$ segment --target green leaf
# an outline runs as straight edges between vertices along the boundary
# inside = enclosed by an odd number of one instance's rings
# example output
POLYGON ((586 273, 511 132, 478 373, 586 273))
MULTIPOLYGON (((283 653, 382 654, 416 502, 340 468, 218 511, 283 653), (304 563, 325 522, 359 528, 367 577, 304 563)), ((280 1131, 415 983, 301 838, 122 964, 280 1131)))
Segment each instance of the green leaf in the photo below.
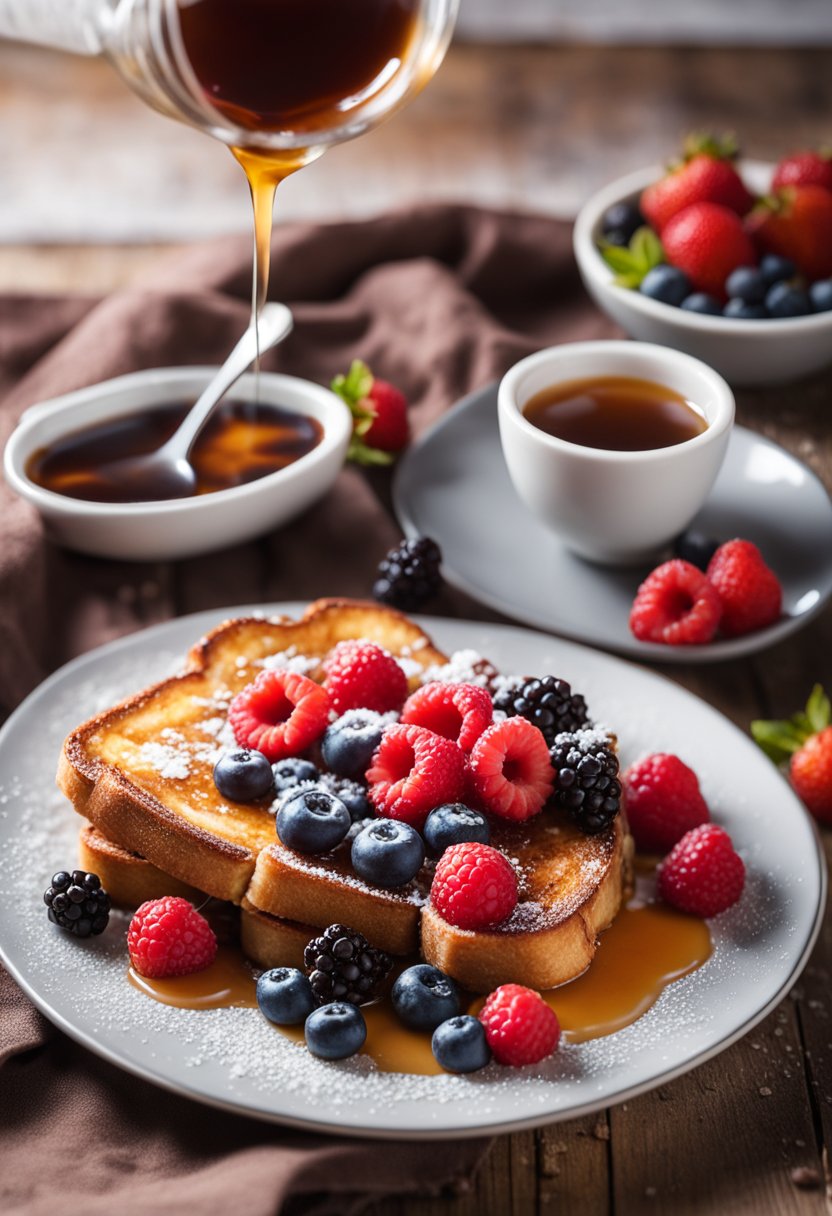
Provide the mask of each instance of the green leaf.
POLYGON ((785 761, 800 748, 805 740, 800 732, 788 722, 756 720, 751 723, 751 735, 762 749, 774 762, 779 764, 785 761))
POLYGON ((355 407, 366 398, 372 389, 374 380, 373 376, 368 366, 360 360, 354 360, 346 376, 338 375, 331 381, 331 390, 345 401, 355 415, 355 407))
POLYGON ((829 698, 820 684, 815 684, 807 702, 805 715, 813 733, 818 733, 830 724, 830 718, 832 718, 832 706, 829 698))
POLYGON ((664 252, 658 236, 646 225, 636 231, 627 247, 616 246, 603 241, 599 244, 599 250, 603 259, 615 273, 614 281, 616 285, 631 289, 638 288, 649 270, 664 261, 664 252))
POLYGON ((693 132, 684 139, 683 152, 685 160, 689 160, 699 154, 705 154, 716 159, 735 160, 739 154, 739 147, 735 132, 726 132, 720 135, 706 132, 693 132))
POLYGON ((603 243, 600 248, 603 259, 616 273, 629 273, 634 267, 634 259, 630 248, 603 243))
POLYGON ((633 253, 639 260, 646 272, 664 261, 664 251, 659 238, 655 232, 647 226, 643 226, 636 231, 631 240, 631 248, 633 253))
POLYGON ((370 447, 359 438, 354 436, 350 443, 347 453, 347 460, 366 467, 373 466, 390 466, 394 460, 393 454, 382 450, 370 447))

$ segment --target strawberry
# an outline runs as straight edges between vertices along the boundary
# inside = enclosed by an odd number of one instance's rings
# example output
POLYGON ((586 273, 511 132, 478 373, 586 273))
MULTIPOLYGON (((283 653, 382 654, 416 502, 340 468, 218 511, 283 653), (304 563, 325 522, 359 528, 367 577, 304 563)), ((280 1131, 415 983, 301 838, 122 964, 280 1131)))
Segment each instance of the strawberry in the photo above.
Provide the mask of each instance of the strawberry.
POLYGON ((772 197, 764 200, 757 205, 746 220, 747 231, 759 247, 765 251, 790 259, 807 278, 814 280, 832 277, 832 191, 818 185, 785 186, 772 197))
POLYGON ((765 752, 778 764, 789 761, 789 775, 794 789, 812 815, 823 823, 832 825, 832 707, 820 684, 814 686, 803 713, 799 713, 784 721, 754 721, 751 725, 752 736, 765 752))
POLYGON ((749 211, 754 201, 732 162, 737 156, 736 143, 729 137, 721 139, 694 134, 685 141, 683 160, 670 166, 666 176, 645 189, 640 198, 640 211, 656 231, 661 234, 667 223, 678 213, 694 203, 709 202, 721 205, 741 216, 749 211))
POLYGON ((354 430, 347 458, 361 464, 376 465, 391 464, 394 455, 407 445, 409 437, 408 403, 401 391, 388 382, 374 377, 368 366, 360 360, 354 360, 347 375, 336 376, 331 383, 331 389, 346 402, 354 418, 354 430))
POLYGON ((777 191, 786 186, 799 185, 818 185, 832 192, 832 151, 821 151, 806 150, 793 153, 783 158, 776 167, 772 181, 772 190, 777 191))
POLYGON ((727 207, 710 202, 699 202, 691 205, 674 215, 662 231, 662 241, 667 261, 681 270, 688 276, 694 291, 704 292, 722 300, 726 299, 725 282, 729 274, 737 267, 755 265, 757 260, 754 247, 738 215, 727 207))

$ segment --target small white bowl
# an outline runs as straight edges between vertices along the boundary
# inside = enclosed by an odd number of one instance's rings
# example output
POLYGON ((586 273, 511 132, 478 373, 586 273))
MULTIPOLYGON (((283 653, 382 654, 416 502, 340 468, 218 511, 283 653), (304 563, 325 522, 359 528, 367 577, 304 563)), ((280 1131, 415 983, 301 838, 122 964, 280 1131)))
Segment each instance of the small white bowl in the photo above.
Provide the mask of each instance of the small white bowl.
MULTIPOLYGON (((692 355, 711 365, 732 383, 740 385, 761 385, 791 381, 815 372, 832 362, 832 311, 796 318, 748 320, 700 315, 650 299, 639 292, 614 285, 614 273, 604 261, 598 249, 603 214, 615 201, 637 201, 642 190, 663 175, 662 166, 656 166, 623 177, 595 193, 578 213, 573 232, 573 247, 583 282, 596 304, 633 338, 665 345, 692 355)), ((768 189, 774 166, 747 160, 738 166, 749 188, 761 194, 768 189)))
POLYGON ((498 419, 503 452, 514 488, 530 510, 574 552, 601 565, 633 565, 652 558, 688 525, 708 495, 724 458, 734 417, 734 398, 726 382, 711 368, 692 357, 661 346, 624 340, 569 343, 525 357, 503 377, 498 390, 498 419), (524 406, 542 389, 577 378, 621 376, 653 381, 670 388, 698 407, 707 422, 705 430, 680 444, 644 451, 622 451, 585 447, 550 435, 531 423, 523 413, 524 406))
MULTIPOLYGON (((286 523, 328 490, 342 466, 352 430, 352 419, 346 405, 330 390, 309 381, 284 375, 260 373, 259 400, 317 419, 324 431, 320 442, 308 453, 285 468, 242 486, 189 498, 159 502, 115 504, 80 501, 42 488, 28 478, 25 467, 33 453, 74 431, 166 403, 195 400, 218 369, 211 366, 145 370, 120 377, 36 405, 25 411, 4 452, 4 473, 10 486, 39 510, 49 537, 64 547, 101 557, 135 560, 165 560, 188 557, 238 543, 286 523)), ((227 394, 230 400, 253 399, 256 378, 248 373, 227 394)))

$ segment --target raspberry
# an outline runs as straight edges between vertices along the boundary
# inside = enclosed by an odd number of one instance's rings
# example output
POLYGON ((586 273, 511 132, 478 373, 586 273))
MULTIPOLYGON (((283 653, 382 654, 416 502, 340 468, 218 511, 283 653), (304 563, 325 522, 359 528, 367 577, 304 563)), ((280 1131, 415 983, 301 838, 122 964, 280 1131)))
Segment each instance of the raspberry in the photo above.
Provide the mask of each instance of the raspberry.
POLYGON ((213 962, 217 949, 216 937, 206 919, 198 913, 189 901, 180 897, 165 897, 143 903, 134 914, 129 927, 127 941, 131 963, 135 971, 148 978, 161 978, 184 975, 205 969, 213 962))
POLYGON ((397 724, 387 728, 366 775, 369 797, 378 815, 404 821, 417 828, 422 826, 429 812, 443 803, 459 801, 463 792, 465 755, 456 743, 420 726, 397 724))
POLYGON ((402 668, 392 655, 377 644, 364 640, 350 640, 337 643, 324 662, 326 674, 325 685, 333 708, 339 715, 350 708, 364 708, 382 713, 399 709, 408 695, 407 679, 402 668))
POLYGON ((469 684, 448 684, 436 681, 424 685, 407 699, 402 711, 401 722, 422 726, 457 743, 466 752, 470 751, 485 729, 492 724, 493 706, 490 695, 484 688, 469 684))
POLYGON ((491 726, 481 736, 471 753, 469 763, 469 784, 478 801, 486 811, 504 818, 519 821, 526 820, 539 812, 552 791, 554 778, 548 747, 542 732, 521 715, 491 726))
POLYGON ((325 690, 305 676, 286 670, 266 670, 236 695, 230 704, 228 718, 237 742, 241 747, 258 750, 272 763, 301 752, 323 733, 328 723, 330 700, 325 690))
POLYGON ((729 834, 715 824, 706 823, 689 831, 681 838, 657 869, 658 893, 667 903, 685 912, 704 918, 715 916, 732 906, 740 897, 744 885, 745 869, 743 861, 735 851, 729 834))
POLYGON ((555 1052, 560 1036, 560 1027, 556 1014, 545 1002, 538 992, 517 984, 504 984, 490 994, 478 1016, 485 1029, 487 1042, 498 1063, 517 1067, 538 1062, 555 1052))
POLYGON ((508 918, 516 906, 518 897, 517 877, 511 864, 505 856, 493 847, 475 842, 466 842, 451 846, 444 852, 437 865, 430 891, 431 902, 437 910, 449 923, 466 930, 476 930, 496 926, 508 918))
POLYGON ((658 753, 646 757, 632 764, 623 776, 628 822, 637 848, 643 852, 665 854, 690 830, 708 822, 710 818, 708 807, 701 793, 697 776, 680 758, 672 754, 658 753))
POLYGON ((782 592, 780 583, 773 571, 766 565, 758 548, 751 541, 735 539, 720 546, 709 563, 706 571, 707 577, 719 597, 722 610, 721 629, 728 636, 736 636, 761 629, 774 623, 781 614, 782 592))
POLYGON ((657 567, 639 587, 631 609, 629 622, 631 631, 639 640, 661 642, 672 645, 707 644, 714 636, 720 621, 721 609, 719 597, 702 571, 686 561, 674 559, 657 567))

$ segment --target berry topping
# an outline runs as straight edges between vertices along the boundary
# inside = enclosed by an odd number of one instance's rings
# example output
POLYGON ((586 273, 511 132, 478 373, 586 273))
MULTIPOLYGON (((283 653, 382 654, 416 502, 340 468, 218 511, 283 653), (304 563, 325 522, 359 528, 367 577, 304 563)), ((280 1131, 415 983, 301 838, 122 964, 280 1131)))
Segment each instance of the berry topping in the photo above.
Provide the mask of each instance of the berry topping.
POLYGON ((303 1023, 317 1004, 308 977, 295 968, 280 967, 263 972, 257 980, 256 997, 260 1011, 269 1021, 277 1025, 297 1025, 303 1023))
POLYGON ((449 803, 436 808, 428 815, 423 831, 425 841, 433 855, 438 857, 448 848, 453 845, 467 842, 490 843, 490 828, 488 822, 482 814, 462 803, 449 803))
POLYGON ((304 1030, 306 1045, 311 1054, 323 1059, 332 1060, 344 1059, 357 1053, 366 1041, 366 1025, 361 1010, 351 1003, 332 1002, 314 1010, 306 1020, 304 1030))
POLYGON ((48 920, 77 937, 83 938, 101 933, 107 927, 110 910, 110 899, 107 893, 101 886, 100 879, 96 874, 77 870, 71 873, 64 871, 55 873, 52 877, 50 886, 45 890, 43 898, 48 910, 48 920))
POLYGON ((274 788, 274 777, 271 764, 262 752, 245 748, 239 748, 223 754, 217 761, 213 771, 214 782, 220 794, 225 798, 240 802, 251 802, 271 795, 274 788))
POLYGON ((330 773, 323 773, 315 783, 344 803, 354 823, 372 817, 373 812, 368 799, 366 788, 358 782, 330 773))
POLYGON ((471 788, 485 811, 503 818, 520 821, 528 819, 540 811, 552 790, 553 776, 547 744, 543 734, 524 717, 514 717, 493 725, 479 739, 469 758, 469 779, 471 788))
POLYGON ((379 565, 372 593, 376 600, 408 612, 416 612, 436 595, 442 586, 442 577, 440 572, 441 552, 436 542, 426 536, 404 541, 389 551, 379 565))
POLYGON ((169 896, 145 902, 139 907, 133 916, 127 933, 127 943, 131 964, 135 971, 148 978, 163 978, 184 975, 203 970, 213 962, 217 951, 216 937, 207 920, 185 898, 169 896))
POLYGON ((817 684, 813 688, 804 711, 784 721, 756 721, 751 724, 752 735, 768 756, 778 764, 788 761, 792 785, 812 815, 822 822, 832 824, 832 706, 821 685, 817 684))
POLYGON ((352 708, 370 709, 382 713, 399 709, 408 695, 407 677, 400 665, 390 653, 375 643, 361 640, 346 640, 338 643, 328 655, 324 664, 326 675, 325 686, 333 708, 339 715, 352 708))
POLYGON ((354 360, 347 374, 336 376, 331 383, 331 389, 347 404, 354 419, 353 435, 347 456, 358 464, 381 465, 392 463, 392 455, 406 446, 409 438, 408 408, 406 399, 399 389, 388 382, 375 378, 367 365, 359 360, 354 360))
POLYGON ((553 1053, 559 1043, 560 1027, 556 1015, 536 991, 517 984, 505 984, 489 995, 478 1016, 484 1027, 488 1044, 496 1061, 502 1064, 518 1067, 539 1062, 553 1053))
POLYGON ((597 731, 581 731, 558 736, 550 752, 551 762, 555 777, 553 800, 555 804, 565 809, 583 832, 590 835, 597 834, 606 829, 618 814, 621 804, 621 785, 618 779, 619 767, 618 758, 608 739, 597 731))
POLYGON ((332 772, 348 778, 362 778, 380 741, 386 722, 382 715, 372 710, 354 708, 348 710, 328 727, 324 735, 321 747, 323 761, 332 772))
POLYGON ((369 822, 352 841, 351 859, 356 875, 368 882, 386 888, 399 887, 411 881, 421 868, 425 854, 424 844, 418 832, 407 823, 386 818, 369 822))
POLYGON ((572 731, 588 724, 589 720, 586 702, 581 694, 572 692, 569 682, 552 676, 533 678, 510 683, 494 698, 494 708, 500 710, 510 717, 519 715, 527 719, 542 732, 550 747, 558 733, 572 731))
POLYGON ((367 774, 370 800, 378 815, 403 820, 415 827, 421 827, 430 811, 440 804, 458 800, 463 793, 465 756, 457 744, 422 727, 400 724, 387 728, 367 774))
POLYGON ((745 868, 742 860, 734 849, 729 834, 713 823, 706 823, 686 833, 659 866, 657 872, 657 886, 660 897, 680 910, 704 918, 715 916, 729 908, 739 900, 744 886, 745 868))
POLYGON ((673 559, 657 567, 639 587, 631 609, 629 621, 631 631, 640 640, 676 645, 702 644, 711 641, 715 635, 720 620, 721 608, 719 597, 704 573, 687 561, 673 559))
POLYGON ((318 781, 319 773, 315 765, 310 761, 296 757, 289 757, 275 763, 272 767, 275 791, 279 795, 303 783, 318 781))
POLYGON ((708 807, 701 793, 697 776, 677 755, 657 753, 639 760, 631 765, 623 776, 629 825, 638 851, 665 854, 690 830, 711 820, 708 807))
POLYGON ((490 1063, 492 1054, 486 1038, 485 1028, 479 1019, 471 1015, 459 1015, 442 1022, 434 1031, 431 1044, 433 1055, 442 1068, 451 1073, 464 1074, 476 1071, 490 1063))
POLYGON ((322 934, 308 943, 304 951, 304 965, 308 971, 312 992, 318 1002, 341 1001, 355 1005, 369 1001, 389 972, 392 965, 389 955, 370 946, 363 934, 340 924, 332 924, 322 934))
POLYGON ((409 697, 402 710, 401 719, 403 723, 421 726, 458 743, 465 752, 470 751, 485 729, 491 724, 493 717, 493 707, 491 696, 484 688, 471 684, 452 684, 435 681, 424 685, 409 697))
POLYGON ((513 912, 518 900, 517 876, 510 862, 502 853, 488 845, 471 842, 451 846, 445 851, 437 864, 430 892, 431 903, 445 920, 462 929, 473 930, 493 927, 505 921, 513 912))
POLYGON ((418 964, 408 968, 397 977, 391 992, 391 999, 395 1012, 403 1023, 411 1029, 419 1031, 432 1031, 443 1022, 459 1014, 460 1002, 458 990, 454 981, 438 969, 428 964, 418 964))
POLYGON ((319 786, 301 786, 284 794, 279 804, 276 819, 276 829, 279 840, 287 847, 301 853, 322 854, 334 849, 345 838, 352 821, 348 809, 340 799, 319 786))
POLYGON ((235 696, 229 707, 229 719, 236 741, 241 747, 260 750, 271 763, 295 755, 305 749, 322 734, 327 724, 330 704, 326 691, 308 677, 286 670, 265 670, 235 696))
POLYGON ((736 636, 764 628, 774 623, 781 614, 782 591, 778 578, 765 563, 758 548, 751 541, 736 539, 719 546, 707 569, 707 578, 718 596, 721 606, 721 629, 727 636, 736 636))

